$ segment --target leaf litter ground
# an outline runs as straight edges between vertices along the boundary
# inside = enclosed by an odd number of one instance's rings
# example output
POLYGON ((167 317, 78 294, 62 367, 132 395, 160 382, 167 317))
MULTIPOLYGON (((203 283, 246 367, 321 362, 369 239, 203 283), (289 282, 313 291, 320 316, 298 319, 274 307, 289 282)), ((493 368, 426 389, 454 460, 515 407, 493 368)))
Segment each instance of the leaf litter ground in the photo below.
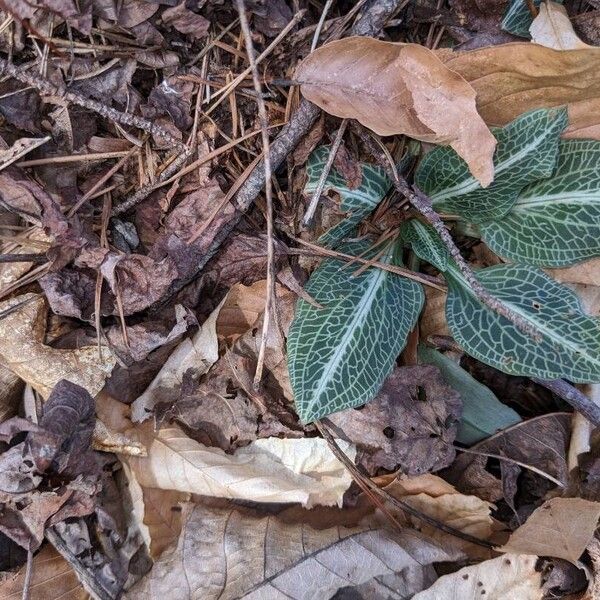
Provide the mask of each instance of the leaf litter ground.
POLYGON ((19 0, 0 5, 0 136, 0 598, 67 599, 305 598, 515 598, 593 597, 600 586, 598 524, 600 493, 598 426, 598 226, 600 195, 596 156, 600 151, 600 32, 597 3, 544 3, 533 11, 523 2, 456 0, 416 3, 387 0, 354 3, 269 0, 179 2, 46 0, 33 4, 19 0), (263 141, 269 135, 272 195, 264 192, 263 141), (452 236, 450 245, 428 217, 436 209, 452 236), (541 338, 522 330, 523 319, 541 338))

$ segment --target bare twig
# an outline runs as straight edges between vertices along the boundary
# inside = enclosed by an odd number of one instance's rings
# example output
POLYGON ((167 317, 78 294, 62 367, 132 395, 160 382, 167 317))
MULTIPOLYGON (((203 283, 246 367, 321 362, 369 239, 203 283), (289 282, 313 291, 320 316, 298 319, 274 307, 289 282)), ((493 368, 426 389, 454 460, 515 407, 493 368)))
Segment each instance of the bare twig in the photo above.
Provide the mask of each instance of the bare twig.
POLYGON ((329 155, 320 177, 316 188, 312 196, 303 220, 304 225, 309 225, 313 218, 327 179, 342 141, 348 123, 348 119, 343 119, 330 149, 329 155))
POLYGON ((362 474, 344 452, 340 448, 332 435, 323 422, 318 421, 314 422, 317 428, 327 442, 332 452, 348 470, 354 479, 360 482, 361 487, 365 486, 385 501, 393 505, 397 508, 409 514, 439 530, 474 544, 490 549, 494 547, 491 543, 466 533, 444 523, 416 509, 408 503, 398 499, 379 487, 367 477, 362 474))
POLYGON ((47 262, 48 260, 45 254, 24 254, 0 254, 0 263, 16 263, 25 262, 34 263, 38 264, 47 262))
POLYGON ((244 0, 236 0, 240 21, 253 80, 254 87, 257 94, 257 100, 265 168, 266 219, 267 223, 267 286, 261 340, 257 360, 257 365, 254 380, 255 387, 259 385, 262 378, 267 339, 271 318, 271 314, 275 307, 274 245, 273 214, 272 174, 270 156, 270 146, 268 128, 268 117, 255 56, 255 52, 244 3, 244 0))
POLYGON ((551 380, 532 378, 533 381, 541 385, 551 391, 571 405, 574 409, 580 413, 595 426, 600 426, 600 406, 594 402, 578 389, 561 379, 551 380))
POLYGON ((23 585, 22 596, 22 600, 29 600, 30 596, 31 583, 33 574, 33 551, 29 547, 27 553, 27 558, 26 571, 23 585))
POLYGON ((431 200, 418 188, 410 186, 404 177, 400 175, 393 160, 382 142, 369 131, 369 135, 364 135, 362 138, 377 161, 387 172, 396 190, 403 196, 407 198, 439 235, 469 287, 479 300, 491 310, 507 319, 523 332, 538 340, 542 340, 542 334, 531 323, 493 295, 480 283, 471 267, 462 256, 451 235, 438 213, 433 209, 431 200), (377 145, 372 144, 371 140, 375 141, 377 145))
POLYGON ((326 17, 333 3, 333 0, 327 0, 323 8, 321 15, 314 33, 313 38, 311 45, 311 53, 315 50, 318 44, 319 37, 321 33, 326 17))

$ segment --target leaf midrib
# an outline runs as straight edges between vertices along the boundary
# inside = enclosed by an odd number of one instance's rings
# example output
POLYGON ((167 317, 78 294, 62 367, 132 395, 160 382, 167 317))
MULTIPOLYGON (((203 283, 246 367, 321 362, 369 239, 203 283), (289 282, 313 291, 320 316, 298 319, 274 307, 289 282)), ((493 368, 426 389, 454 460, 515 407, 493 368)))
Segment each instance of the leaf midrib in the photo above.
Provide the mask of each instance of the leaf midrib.
MULTIPOLYGON (((482 189, 478 181, 471 177, 466 180, 452 187, 445 188, 439 192, 431 195, 431 200, 434 205, 448 199, 459 195, 463 195, 469 193, 478 189, 482 189)), ((536 138, 529 144, 516 153, 511 155, 506 161, 495 166, 495 173, 494 180, 500 174, 511 167, 520 160, 537 147, 538 143, 548 137, 548 133, 546 130, 544 134, 536 138)))
MULTIPOLYGON (((552 329, 548 329, 543 323, 541 323, 529 313, 525 312, 511 302, 502 299, 501 301, 514 312, 529 322, 539 331, 553 342, 558 342, 569 349, 574 353, 589 360, 593 364, 600 365, 600 360, 592 356, 587 352, 582 351, 579 346, 562 336, 555 334, 552 329)), ((461 287, 480 304, 482 303, 470 287, 466 283, 462 275, 457 270, 452 269, 453 276, 461 281, 461 287)), ((491 310, 484 306, 484 310, 491 310)))
POLYGON ((319 379, 319 386, 311 393, 311 400, 307 402, 304 408, 305 415, 312 414, 314 406, 319 403, 321 395, 331 380, 331 374, 336 372, 345 354, 350 341, 356 330, 368 316, 376 293, 384 282, 387 276, 387 272, 379 269, 373 271, 373 279, 355 310, 353 319, 348 321, 348 325, 342 339, 338 345, 334 353, 325 366, 319 379))

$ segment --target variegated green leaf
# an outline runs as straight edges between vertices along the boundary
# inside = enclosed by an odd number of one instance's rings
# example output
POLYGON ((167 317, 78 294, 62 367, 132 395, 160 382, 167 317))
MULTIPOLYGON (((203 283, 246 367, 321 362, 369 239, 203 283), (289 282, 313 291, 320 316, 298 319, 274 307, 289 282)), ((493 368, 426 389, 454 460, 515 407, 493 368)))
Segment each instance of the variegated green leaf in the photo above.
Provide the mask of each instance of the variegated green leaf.
MULTIPOLYGON (((374 266, 353 277, 359 265, 326 258, 313 273, 305 289, 323 308, 318 308, 302 299, 298 300, 295 317, 288 335, 288 368, 297 411, 303 422, 309 422, 338 411, 363 404, 373 398, 393 368, 395 360, 405 344, 408 334, 416 322, 424 301, 424 294, 420 284, 374 266)), ((357 242, 343 246, 344 253, 372 256, 367 242, 357 242)), ((396 251, 391 245, 380 261, 392 263, 396 251)))
POLYGON ((481 384, 449 357, 433 349, 421 344, 418 348, 418 357, 421 362, 437 366, 448 384, 460 393, 463 404, 463 410, 456 437, 457 441, 464 444, 471 445, 521 421, 518 413, 500 401, 489 388, 481 384))
POLYGON ((402 239, 409 244, 414 252, 418 257, 436 267, 439 271, 444 272, 447 268, 449 255, 446 247, 434 229, 430 226, 426 225, 415 219, 403 223, 400 231, 402 239))
POLYGON ((474 223, 479 223, 500 218, 507 213, 516 201, 518 192, 526 185, 539 179, 549 177, 554 170, 558 153, 559 136, 567 123, 566 109, 537 109, 522 115, 501 129, 493 130, 498 142, 494 156, 495 176, 493 183, 487 188, 481 188, 478 181, 471 175, 465 162, 449 147, 437 148, 424 157, 415 175, 416 185, 430 197, 436 210, 452 214, 457 214, 474 223))
POLYGON ((600 255, 600 142, 588 140, 561 141, 557 167, 552 177, 529 185, 520 192, 516 202, 509 212, 500 220, 482 224, 480 228, 483 240, 495 253, 512 260, 541 266, 554 267, 566 266, 590 257, 600 255))
MULTIPOLYGON (((344 177, 333 167, 330 171, 326 179, 324 191, 332 190, 338 193, 340 197, 340 209, 349 215, 346 218, 326 232, 319 238, 319 243, 328 247, 333 247, 344 238, 352 234, 358 224, 372 212, 383 198, 389 189, 391 184, 383 169, 374 165, 362 163, 362 183, 357 189, 350 189, 344 177)), ((307 180, 304 190, 305 195, 311 195, 316 189, 330 152, 330 148, 326 146, 321 146, 312 153, 307 163, 307 180)))
POLYGON ((447 271, 449 290, 446 305, 446 314, 448 325, 456 341, 471 355, 481 361, 509 374, 531 376, 547 379, 564 378, 581 383, 600 382, 600 320, 584 313, 576 294, 535 267, 524 265, 499 265, 480 270, 476 276, 489 291, 527 321, 541 333, 540 340, 520 330, 509 321, 484 305, 475 296, 454 265, 447 271))

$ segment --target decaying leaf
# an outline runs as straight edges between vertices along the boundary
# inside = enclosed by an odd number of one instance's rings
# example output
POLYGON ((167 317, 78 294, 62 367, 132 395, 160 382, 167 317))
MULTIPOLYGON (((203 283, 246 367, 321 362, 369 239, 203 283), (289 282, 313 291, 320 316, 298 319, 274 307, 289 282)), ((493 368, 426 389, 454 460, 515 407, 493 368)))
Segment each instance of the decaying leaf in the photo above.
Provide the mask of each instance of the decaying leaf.
POLYGON ((72 350, 50 348, 43 343, 46 327, 46 305, 43 297, 28 293, 0 303, 0 310, 6 314, 0 321, 0 337, 3 341, 0 351, 0 362, 29 384, 43 396, 47 398, 58 381, 65 379, 83 387, 93 395, 98 394, 116 362, 107 349, 103 350, 103 362, 99 359, 97 346, 88 346, 72 350))
POLYGON ((428 589, 415 595, 412 600, 462 600, 480 598, 485 598, 489 600, 505 600, 509 598, 516 600, 540 600, 545 596, 542 587, 542 574, 534 569, 538 557, 529 555, 508 554, 503 556, 461 569, 454 573, 442 576, 428 589))
POLYGON ((576 563, 594 535, 600 516, 600 502, 594 502, 580 498, 552 498, 546 502, 532 513, 524 524, 512 533, 509 539, 500 549, 505 552, 520 553, 528 553, 544 556, 551 556, 561 558, 576 563))
POLYGON ((206 372, 218 359, 218 341, 216 331, 216 321, 221 307, 219 306, 213 312, 196 333, 192 337, 181 342, 171 354, 162 368, 144 392, 132 405, 132 420, 139 423, 151 417, 154 407, 160 402, 171 402, 179 397, 179 388, 186 373, 198 377, 206 372))
MULTIPOLYGON (((456 558, 460 553, 448 552, 424 536, 412 531, 392 531, 375 524, 352 528, 338 527, 319 530, 304 524, 287 524, 272 516, 261 516, 244 509, 215 509, 199 505, 192 508, 177 546, 164 553, 154 566, 152 573, 130 592, 128 599, 169 597, 174 595, 181 600, 204 599, 208 600, 242 598, 331 598, 338 589, 358 586, 374 579, 381 580, 412 570, 425 574, 432 563, 456 558)), ((385 592, 404 598, 406 589, 392 587, 385 592)), ((395 583, 403 582, 401 577, 395 583)))
MULTIPOLYGON (((32 578, 29 588, 28 599, 33 600, 87 600, 89 596, 82 586, 71 566, 49 543, 41 549, 33 558, 32 578)), ((5 600, 20 600, 24 594, 24 587, 26 576, 26 565, 15 574, 5 573, 0 576, 0 596, 5 600)))
MULTIPOLYGON (((493 502, 505 497, 510 502, 513 498, 508 498, 502 487, 502 482, 485 468, 489 458, 484 454, 490 454, 504 458, 507 465, 514 465, 514 460, 535 467, 564 485, 567 483, 568 473, 566 458, 567 454, 570 428, 570 415, 566 413, 555 413, 540 416, 517 424, 473 446, 470 450, 483 453, 479 456, 472 454, 460 454, 449 469, 444 474, 445 479, 457 487, 461 492, 474 495, 493 502)), ((535 477, 536 493, 542 496, 548 488, 557 485, 523 468, 519 467, 524 475, 535 477)))
POLYGON ((494 172, 492 160, 496 141, 476 111, 474 90, 457 73, 447 69, 434 53, 421 45, 389 43, 370 38, 351 37, 328 44, 318 49, 306 58, 296 70, 295 78, 300 82, 303 95, 326 111, 339 117, 354 118, 380 135, 406 134, 417 139, 451 146, 468 163, 472 173, 484 187, 492 183, 494 172))
POLYGON ((185 1, 173 7, 166 9, 162 14, 162 19, 164 23, 170 25, 183 34, 188 34, 195 38, 201 38, 206 36, 211 23, 205 18, 197 14, 186 8, 185 1))
MULTIPOLYGON (((137 439, 147 450, 147 457, 123 457, 142 487, 165 489, 211 496, 249 500, 257 502, 298 502, 306 506, 341 504, 342 496, 353 480, 343 466, 331 452, 325 440, 321 438, 288 439, 270 438, 258 440, 230 455, 217 448, 207 447, 191 439, 180 428, 173 426, 164 427, 155 434, 150 423, 145 423, 127 432, 133 439, 137 439)), ((353 460, 355 456, 355 447, 340 440, 341 448, 353 460)))
POLYGON ((577 35, 574 30, 565 8, 562 4, 550 0, 540 4, 538 16, 533 20, 530 30, 532 38, 532 42, 551 48, 559 50, 572 50, 592 47, 582 41, 577 35))
POLYGON ((430 365, 411 367, 397 367, 386 381, 376 398, 359 410, 351 409, 332 414, 328 418, 335 426, 340 436, 352 442, 365 451, 366 456, 361 460, 373 474, 380 468, 391 470, 398 468, 407 475, 415 475, 438 470, 450 464, 455 457, 453 443, 461 411, 461 402, 457 392, 446 385, 437 368, 430 365))
POLYGON ((515 43, 488 47, 464 53, 449 53, 444 51, 439 54, 446 66, 466 79, 477 93, 477 110, 489 125, 504 125, 524 112, 536 108, 569 105, 569 126, 562 137, 581 137, 578 130, 585 128, 596 137, 593 127, 598 125, 598 111, 593 109, 600 104, 600 49, 595 47, 575 50, 556 50, 536 44, 526 43, 515 43))

